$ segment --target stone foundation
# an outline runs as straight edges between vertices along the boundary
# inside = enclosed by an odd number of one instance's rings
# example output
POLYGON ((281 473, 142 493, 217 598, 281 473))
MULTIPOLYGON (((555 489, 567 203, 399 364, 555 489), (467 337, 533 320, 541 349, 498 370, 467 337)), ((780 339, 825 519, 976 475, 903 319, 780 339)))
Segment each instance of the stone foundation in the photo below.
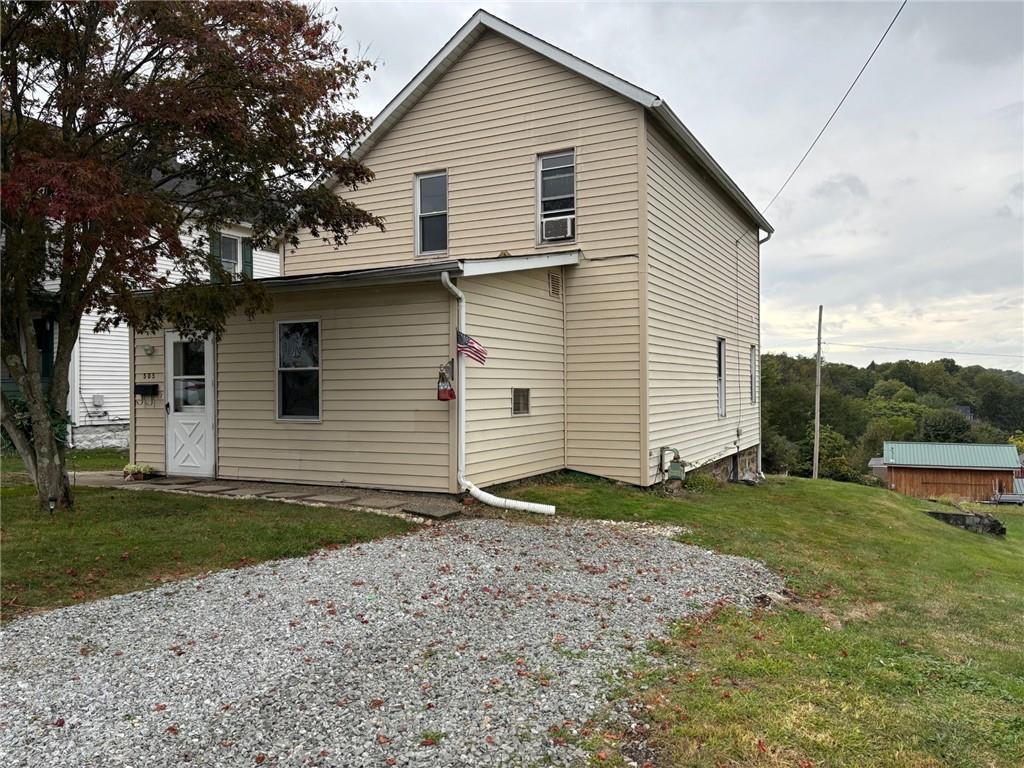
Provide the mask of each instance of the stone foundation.
POLYGON ((960 510, 956 512, 951 512, 935 510, 930 510, 927 514, 946 523, 972 532, 992 535, 1002 537, 1006 535, 1006 529, 1002 522, 991 515, 960 510))
POLYGON ((711 476, 722 483, 747 479, 757 479, 758 446, 753 446, 700 467, 693 472, 697 474, 706 474, 711 476))
POLYGON ((71 428, 71 443, 75 449, 116 448, 128 449, 129 426, 127 421, 102 425, 91 425, 75 426, 71 428))

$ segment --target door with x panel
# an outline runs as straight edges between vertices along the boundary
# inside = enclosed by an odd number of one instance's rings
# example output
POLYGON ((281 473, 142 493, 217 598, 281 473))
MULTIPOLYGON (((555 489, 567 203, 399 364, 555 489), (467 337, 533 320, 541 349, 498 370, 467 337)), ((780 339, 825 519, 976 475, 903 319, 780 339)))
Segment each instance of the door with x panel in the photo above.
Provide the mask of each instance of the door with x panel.
POLYGON ((213 342, 210 338, 203 341, 192 341, 182 338, 175 332, 167 332, 165 341, 166 359, 166 471, 168 475, 188 475, 213 477, 215 468, 215 440, 214 430, 215 392, 213 342))

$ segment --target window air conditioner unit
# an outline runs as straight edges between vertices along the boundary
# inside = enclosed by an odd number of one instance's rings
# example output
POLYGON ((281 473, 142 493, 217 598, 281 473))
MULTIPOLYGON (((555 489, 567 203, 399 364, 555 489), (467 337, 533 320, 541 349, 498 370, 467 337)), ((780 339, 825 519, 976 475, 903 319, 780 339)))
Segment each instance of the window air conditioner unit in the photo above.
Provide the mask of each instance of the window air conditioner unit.
POLYGON ((541 223, 541 239, 544 241, 552 241, 572 239, 574 236, 574 216, 563 216, 543 219, 541 223))

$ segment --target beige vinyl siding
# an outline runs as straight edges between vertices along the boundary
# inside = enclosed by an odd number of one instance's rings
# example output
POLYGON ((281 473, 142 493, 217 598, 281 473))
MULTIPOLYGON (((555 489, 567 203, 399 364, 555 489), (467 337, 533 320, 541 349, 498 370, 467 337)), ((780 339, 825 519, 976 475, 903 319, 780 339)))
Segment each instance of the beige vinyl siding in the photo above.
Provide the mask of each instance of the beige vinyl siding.
MULTIPOLYGON (((243 316, 231 318, 215 348, 217 399, 217 476, 222 478, 449 492, 455 490, 449 417, 454 423, 454 406, 436 400, 437 367, 453 355, 450 296, 440 285, 424 285, 308 290, 273 294, 274 310, 251 320, 243 316), (318 423, 277 420, 275 340, 277 320, 320 320, 322 420, 318 423)), ((161 393, 154 405, 134 405, 134 459, 164 469, 164 356, 162 335, 135 337, 134 381, 160 383, 161 393), (155 347, 153 356, 143 354, 146 343, 155 347), (150 371, 154 379, 142 378, 150 371)))
POLYGON ((395 489, 453 491, 449 439, 449 404, 436 401, 436 369, 451 356, 449 295, 439 284, 289 292, 275 295, 273 312, 250 321, 242 316, 231 320, 217 349, 217 436, 218 476, 224 478, 352 485, 395 489), (321 423, 276 420, 275 391, 276 372, 275 345, 277 320, 319 320, 321 324, 321 423))
POLYGON ((566 250, 567 244, 536 245, 536 158, 539 152, 576 148, 577 220, 577 246, 591 259, 637 254, 641 107, 496 34, 484 35, 370 151, 364 162, 377 174, 374 182, 357 191, 340 191, 350 200, 385 218, 387 231, 362 230, 340 249, 304 233, 300 247, 285 254, 285 274, 300 274, 409 263, 414 262, 414 174, 448 170, 448 252, 443 258, 492 258, 504 252, 517 255, 566 250))
POLYGON ((146 384, 159 384, 159 394, 154 398, 136 398, 133 408, 130 443, 132 449, 131 462, 141 464, 148 464, 158 471, 165 471, 165 414, 164 405, 166 401, 165 380, 164 333, 151 335, 131 333, 133 353, 131 358, 134 370, 130 378, 133 383, 146 384), (145 347, 152 347, 153 353, 149 356, 145 352, 145 347))
POLYGON ((648 214, 647 252, 648 316, 649 483, 659 479, 659 448, 668 446, 680 449, 681 456, 689 465, 702 464, 759 444, 759 403, 750 403, 750 345, 759 345, 759 253, 757 228, 650 122, 647 142, 648 214), (727 416, 718 416, 716 373, 718 336, 726 339, 727 367, 727 416))
POLYGON ((485 367, 467 359, 467 383, 466 404, 466 445, 467 477, 477 485, 484 486, 560 469, 565 466, 564 330, 562 298, 549 295, 548 270, 535 270, 462 279, 459 283, 466 297, 467 331, 489 350, 485 367), (512 416, 512 388, 530 388, 530 414, 512 416))
POLYGON ((634 257, 594 261, 585 260, 577 267, 567 267, 564 284, 566 328, 567 467, 632 483, 641 483, 645 474, 641 469, 641 403, 639 285, 638 260, 634 257))

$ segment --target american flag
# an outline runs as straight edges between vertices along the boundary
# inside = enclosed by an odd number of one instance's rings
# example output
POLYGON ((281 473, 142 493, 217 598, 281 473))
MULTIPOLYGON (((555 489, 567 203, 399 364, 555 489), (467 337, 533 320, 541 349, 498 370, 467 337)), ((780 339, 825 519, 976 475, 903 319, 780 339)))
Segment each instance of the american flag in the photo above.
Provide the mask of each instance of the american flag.
POLYGON ((488 352, 487 349, 474 339, 461 331, 457 329, 457 351, 481 364, 485 364, 488 352))

